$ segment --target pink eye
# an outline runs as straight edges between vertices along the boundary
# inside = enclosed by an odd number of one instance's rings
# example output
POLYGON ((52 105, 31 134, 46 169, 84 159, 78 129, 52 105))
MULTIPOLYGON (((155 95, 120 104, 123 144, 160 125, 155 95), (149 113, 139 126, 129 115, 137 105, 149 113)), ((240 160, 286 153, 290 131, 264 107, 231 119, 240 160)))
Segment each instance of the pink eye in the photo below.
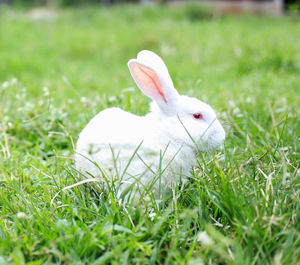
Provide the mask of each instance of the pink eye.
POLYGON ((203 115, 200 113, 195 113, 197 114, 193 114, 193 117, 196 119, 203 119, 203 115))

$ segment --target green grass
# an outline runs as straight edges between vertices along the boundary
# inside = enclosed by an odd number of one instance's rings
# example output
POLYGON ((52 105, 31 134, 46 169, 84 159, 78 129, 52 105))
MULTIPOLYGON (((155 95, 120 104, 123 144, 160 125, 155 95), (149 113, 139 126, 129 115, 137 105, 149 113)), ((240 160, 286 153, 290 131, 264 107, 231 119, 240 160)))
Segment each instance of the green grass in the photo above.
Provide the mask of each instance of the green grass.
POLYGON ((0 14, 0 249, 0 264, 242 264, 299 264, 300 256, 299 182, 300 52, 300 21, 288 17, 276 18, 244 16, 240 17, 212 17, 195 8, 144 8, 133 6, 117 6, 110 9, 88 8, 77 10, 59 10, 48 20, 34 20, 28 11, 2 10, 0 14), (150 49, 161 55, 167 64, 176 86, 181 93, 199 97, 213 106, 219 113, 228 135, 223 149, 203 156, 186 186, 174 189, 174 196, 155 209, 156 216, 150 217, 146 206, 128 207, 118 205, 105 193, 94 194, 88 186, 80 186, 61 192, 51 205, 51 200, 61 189, 78 181, 72 164, 73 143, 89 119, 104 108, 116 105, 139 115, 148 111, 148 101, 134 85, 126 65, 128 59, 133 58, 141 49, 150 49))

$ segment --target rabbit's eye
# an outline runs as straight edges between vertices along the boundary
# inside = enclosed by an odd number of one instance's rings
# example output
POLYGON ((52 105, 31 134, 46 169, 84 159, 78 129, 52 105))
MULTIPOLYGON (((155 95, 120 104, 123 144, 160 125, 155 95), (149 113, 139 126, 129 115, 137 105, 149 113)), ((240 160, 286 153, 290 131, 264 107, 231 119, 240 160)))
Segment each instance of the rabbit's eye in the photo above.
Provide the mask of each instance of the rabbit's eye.
POLYGON ((202 120, 203 119, 203 115, 201 113, 192 114, 194 115, 192 116, 196 119, 202 120))

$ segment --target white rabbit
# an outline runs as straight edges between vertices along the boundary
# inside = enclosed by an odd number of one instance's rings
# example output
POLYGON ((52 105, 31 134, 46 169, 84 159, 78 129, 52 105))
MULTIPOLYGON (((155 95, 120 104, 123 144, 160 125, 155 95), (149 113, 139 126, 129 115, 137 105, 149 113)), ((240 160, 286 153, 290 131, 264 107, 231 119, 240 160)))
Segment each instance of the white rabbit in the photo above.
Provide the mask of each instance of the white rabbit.
POLYGON ((93 118, 81 132, 77 144, 75 158, 75 167, 86 177, 98 177, 103 178, 103 173, 107 179, 118 178, 122 181, 121 192, 131 183, 137 187, 147 186, 156 178, 160 178, 152 187, 156 195, 159 188, 166 190, 174 183, 189 175, 190 171, 196 163, 198 153, 216 149, 221 146, 225 138, 225 133, 223 127, 217 119, 214 110, 207 104, 195 98, 179 95, 174 86, 166 66, 160 57, 151 51, 144 50, 138 53, 137 59, 131 59, 128 64, 131 74, 137 85, 144 94, 152 99, 151 110, 146 116, 138 116, 127 112, 119 108, 109 108, 102 111, 93 118))

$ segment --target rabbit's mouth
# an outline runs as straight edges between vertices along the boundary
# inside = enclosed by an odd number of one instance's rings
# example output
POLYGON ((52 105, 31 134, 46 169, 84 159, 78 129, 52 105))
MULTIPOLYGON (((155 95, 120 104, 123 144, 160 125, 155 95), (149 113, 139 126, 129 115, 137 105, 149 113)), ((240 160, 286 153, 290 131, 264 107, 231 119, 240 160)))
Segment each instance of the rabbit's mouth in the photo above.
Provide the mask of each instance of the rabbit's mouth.
POLYGON ((225 131, 222 129, 224 128, 219 128, 216 130, 210 131, 206 131, 198 140, 195 144, 196 144, 197 151, 204 152, 212 151, 217 149, 221 147, 223 145, 225 138, 225 131))
POLYGON ((218 149, 222 146, 223 142, 223 141, 221 142, 217 142, 219 143, 213 142, 215 143, 210 142, 205 145, 203 149, 204 153, 205 152, 213 151, 218 149))

